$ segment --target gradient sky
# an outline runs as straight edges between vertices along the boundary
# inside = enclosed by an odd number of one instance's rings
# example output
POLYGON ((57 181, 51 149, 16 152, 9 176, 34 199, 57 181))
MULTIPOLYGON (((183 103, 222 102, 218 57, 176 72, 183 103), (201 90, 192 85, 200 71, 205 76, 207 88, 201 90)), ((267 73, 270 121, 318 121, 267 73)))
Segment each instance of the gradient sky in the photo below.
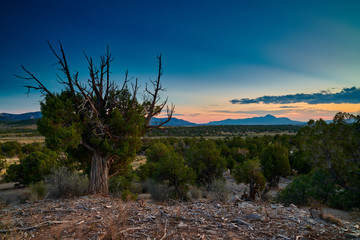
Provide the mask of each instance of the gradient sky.
POLYGON ((176 117, 199 123, 229 118, 244 118, 269 114, 304 121, 313 118, 331 119, 337 111, 360 113, 360 1, 321 1, 276 1, 210 1, 65 1, 14 0, 0 2, 0 112, 19 113, 39 110, 40 93, 33 92, 27 97, 24 86, 30 83, 13 75, 22 73, 20 64, 24 65, 38 77, 52 91, 58 91, 62 88, 56 81, 57 68, 53 63, 57 62, 47 45, 47 39, 57 48, 60 39, 67 54, 71 70, 77 70, 86 81, 87 71, 83 50, 95 59, 109 47, 115 59, 112 66, 113 79, 123 81, 125 69, 132 76, 137 77, 143 82, 156 77, 157 66, 156 56, 162 52, 164 69, 163 84, 167 89, 164 97, 169 96, 169 101, 176 105, 176 117))

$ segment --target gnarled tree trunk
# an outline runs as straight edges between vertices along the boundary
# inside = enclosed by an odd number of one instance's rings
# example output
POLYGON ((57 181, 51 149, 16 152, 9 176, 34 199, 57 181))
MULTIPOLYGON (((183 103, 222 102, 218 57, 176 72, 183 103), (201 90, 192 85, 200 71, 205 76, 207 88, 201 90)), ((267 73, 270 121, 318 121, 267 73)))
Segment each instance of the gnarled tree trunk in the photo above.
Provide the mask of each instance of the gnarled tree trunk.
POLYGON ((110 158, 107 156, 102 156, 100 152, 94 151, 92 158, 90 173, 89 192, 90 193, 92 194, 99 193, 107 195, 108 193, 108 184, 109 170, 108 166, 107 161, 110 158))

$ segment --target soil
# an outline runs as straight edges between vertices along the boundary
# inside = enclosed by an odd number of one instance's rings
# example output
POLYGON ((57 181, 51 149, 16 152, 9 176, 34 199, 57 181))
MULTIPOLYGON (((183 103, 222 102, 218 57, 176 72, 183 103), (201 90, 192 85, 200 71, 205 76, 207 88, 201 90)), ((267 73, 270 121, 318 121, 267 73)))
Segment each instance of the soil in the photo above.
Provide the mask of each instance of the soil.
MULTIPOLYGON (((216 201, 210 194, 205 198, 184 202, 172 200, 163 203, 153 202, 148 194, 139 195, 138 200, 126 202, 114 197, 99 195, 92 195, 74 198, 62 199, 48 199, 20 204, 19 199, 29 190, 25 188, 11 188, 13 184, 3 185, 4 190, 0 190, 0 220, 0 239, 142 239, 270 239, 298 240, 307 239, 360 239, 360 212, 348 212, 327 208, 300 208, 294 205, 286 206, 262 201, 243 201, 238 198, 247 187, 242 184, 238 185, 227 172, 224 176, 227 181, 227 188, 231 191, 229 200, 225 202, 216 201)), ((280 188, 284 188, 289 181, 283 178, 280 188)))

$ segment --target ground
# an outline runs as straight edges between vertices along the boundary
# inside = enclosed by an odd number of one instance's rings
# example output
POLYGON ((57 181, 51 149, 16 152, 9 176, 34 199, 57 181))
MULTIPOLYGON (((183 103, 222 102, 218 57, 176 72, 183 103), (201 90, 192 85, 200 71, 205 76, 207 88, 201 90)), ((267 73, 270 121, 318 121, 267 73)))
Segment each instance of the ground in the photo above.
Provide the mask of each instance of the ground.
MULTIPOLYGON (((0 185, 0 199, 4 203, 0 208, 0 239, 143 239, 282 239, 286 240, 319 239, 360 239, 360 212, 348 212, 321 207, 317 209, 306 207, 299 208, 295 205, 285 206, 262 201, 243 201, 238 198, 247 187, 243 184, 237 184, 227 171, 224 175, 231 197, 225 202, 216 201, 212 194, 205 194, 205 198, 183 202, 172 200, 162 203, 151 201, 149 194, 140 194, 138 200, 126 202, 114 197, 99 195, 92 195, 75 198, 61 199, 48 199, 23 203, 18 201, 30 191, 26 188, 13 188, 13 184, 6 184, 0 185)), ((279 188, 284 188, 289 180, 283 178, 279 188)))
POLYGON ((203 199, 186 202, 171 201, 166 203, 156 203, 143 198, 133 202, 124 202, 117 198, 99 195, 91 195, 77 198, 54 200, 44 200, 9 206, 2 209, 0 213, 0 238, 5 239, 286 239, 348 239, 352 237, 359 237, 359 217, 347 215, 348 219, 336 218, 327 218, 313 214, 311 210, 301 209, 293 205, 289 207, 261 202, 245 202, 234 199, 230 200, 226 203, 217 202, 210 199, 203 199))

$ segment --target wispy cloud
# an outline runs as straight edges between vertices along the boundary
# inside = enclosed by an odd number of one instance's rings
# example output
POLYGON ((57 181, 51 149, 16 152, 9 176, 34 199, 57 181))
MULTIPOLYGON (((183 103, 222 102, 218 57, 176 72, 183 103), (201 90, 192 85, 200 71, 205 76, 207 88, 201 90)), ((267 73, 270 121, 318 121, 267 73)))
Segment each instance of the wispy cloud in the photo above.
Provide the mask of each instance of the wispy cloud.
POLYGON ((287 109, 292 109, 299 108, 299 106, 281 106, 278 108, 287 109))
POLYGON ((249 104, 253 103, 276 104, 287 104, 298 103, 302 102, 310 104, 325 104, 334 103, 338 104, 345 103, 360 103, 360 88, 353 87, 351 88, 343 88, 340 92, 334 93, 327 91, 323 91, 316 93, 309 94, 301 93, 287 95, 277 96, 264 96, 256 98, 250 99, 251 98, 233 99, 229 101, 233 104, 249 104))

